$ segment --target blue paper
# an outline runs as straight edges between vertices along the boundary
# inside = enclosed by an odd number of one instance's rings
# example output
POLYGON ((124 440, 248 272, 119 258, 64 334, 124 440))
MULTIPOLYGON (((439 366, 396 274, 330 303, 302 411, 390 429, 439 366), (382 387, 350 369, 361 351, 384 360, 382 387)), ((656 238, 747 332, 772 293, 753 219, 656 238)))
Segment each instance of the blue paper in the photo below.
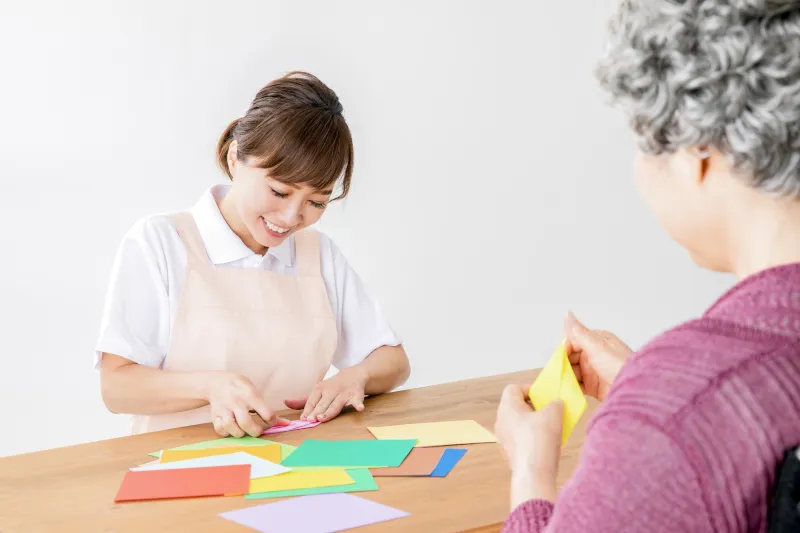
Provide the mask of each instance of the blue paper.
POLYGON ((467 449, 460 449, 448 448, 443 453, 437 465, 430 476, 433 477, 445 477, 466 453, 467 449))

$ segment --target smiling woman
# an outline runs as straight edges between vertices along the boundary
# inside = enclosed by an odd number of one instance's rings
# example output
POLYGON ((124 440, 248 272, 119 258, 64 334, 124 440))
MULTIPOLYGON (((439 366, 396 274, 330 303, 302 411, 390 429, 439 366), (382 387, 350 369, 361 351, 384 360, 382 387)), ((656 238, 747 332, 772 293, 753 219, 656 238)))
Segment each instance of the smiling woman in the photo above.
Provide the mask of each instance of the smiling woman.
POLYGON ((270 83, 258 92, 246 114, 229 125, 218 142, 217 160, 233 183, 211 187, 190 211, 141 219, 125 236, 116 257, 95 357, 95 367, 100 369, 104 402, 112 412, 132 414, 134 433, 211 422, 221 436, 256 436, 272 425, 286 423, 273 413, 284 407, 302 410, 302 419, 327 421, 348 405, 361 411, 365 395, 386 392, 406 381, 411 369, 401 344, 363 283, 328 236, 306 228, 320 219, 337 188, 339 200, 349 192, 353 166, 353 143, 337 95, 316 77, 296 71, 270 83), (322 381, 332 365, 339 370, 335 377, 322 381))
POLYGON ((233 229, 251 247, 260 245, 265 248, 276 246, 282 238, 317 221, 330 200, 335 185, 340 182, 342 191, 338 198, 343 198, 349 191, 353 167, 353 145, 349 129, 343 116, 343 109, 335 93, 316 79, 305 73, 291 73, 286 77, 263 88, 255 97, 248 112, 243 118, 234 120, 224 132, 218 144, 217 157, 220 166, 237 185, 220 207, 228 223, 237 218, 243 227, 233 229))

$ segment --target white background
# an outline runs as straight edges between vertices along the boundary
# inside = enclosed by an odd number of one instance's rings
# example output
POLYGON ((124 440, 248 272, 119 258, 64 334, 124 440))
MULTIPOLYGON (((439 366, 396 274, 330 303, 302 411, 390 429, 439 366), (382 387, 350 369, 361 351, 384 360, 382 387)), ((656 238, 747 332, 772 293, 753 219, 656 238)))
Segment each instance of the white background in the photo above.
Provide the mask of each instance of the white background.
POLYGON ((339 94, 354 135, 357 158, 352 196, 326 213, 320 227, 335 239, 379 299, 412 358, 413 374, 408 386, 427 385, 541 366, 561 338, 561 317, 569 308, 591 326, 613 330, 636 348, 659 331, 702 312, 733 280, 697 270, 659 228, 637 196, 631 179, 632 139, 620 114, 608 107, 592 76, 613 0, 566 2, 375 2, 99 1, 4 2, 0 11, 0 223, 1 456, 119 436, 128 429, 127 417, 108 414, 101 401, 92 355, 113 255, 124 232, 139 216, 190 207, 208 186, 224 179, 214 165, 214 146, 225 124, 245 111, 258 88, 291 69, 313 71, 339 94))

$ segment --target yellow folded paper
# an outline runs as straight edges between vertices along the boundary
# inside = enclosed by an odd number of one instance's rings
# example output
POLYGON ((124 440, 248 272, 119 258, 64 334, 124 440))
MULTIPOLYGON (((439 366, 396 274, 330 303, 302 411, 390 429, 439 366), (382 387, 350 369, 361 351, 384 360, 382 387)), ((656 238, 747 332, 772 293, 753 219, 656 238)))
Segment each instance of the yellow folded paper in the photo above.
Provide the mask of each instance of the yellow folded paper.
POLYGON ((534 408, 538 410, 542 409, 554 399, 561 398, 564 403, 562 441, 562 445, 566 443, 567 439, 587 407, 587 402, 570 364, 566 349, 566 342, 564 340, 550 359, 529 389, 529 397, 534 408))
POLYGON ((257 493, 338 486, 355 484, 355 481, 342 469, 330 469, 326 470, 305 471, 297 472, 294 471, 269 477, 255 479, 250 481, 250 494, 257 493))

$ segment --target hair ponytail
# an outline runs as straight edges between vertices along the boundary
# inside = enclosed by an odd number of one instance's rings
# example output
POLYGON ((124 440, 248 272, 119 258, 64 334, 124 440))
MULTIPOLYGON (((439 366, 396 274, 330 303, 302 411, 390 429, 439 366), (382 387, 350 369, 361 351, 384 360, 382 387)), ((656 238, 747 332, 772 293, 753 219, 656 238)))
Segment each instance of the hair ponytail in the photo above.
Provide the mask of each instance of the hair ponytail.
POLYGON ((222 134, 217 144, 217 151, 216 156, 218 165, 232 181, 233 177, 229 168, 227 159, 230 146, 234 138, 234 130, 241 119, 234 119, 226 128, 222 134))

